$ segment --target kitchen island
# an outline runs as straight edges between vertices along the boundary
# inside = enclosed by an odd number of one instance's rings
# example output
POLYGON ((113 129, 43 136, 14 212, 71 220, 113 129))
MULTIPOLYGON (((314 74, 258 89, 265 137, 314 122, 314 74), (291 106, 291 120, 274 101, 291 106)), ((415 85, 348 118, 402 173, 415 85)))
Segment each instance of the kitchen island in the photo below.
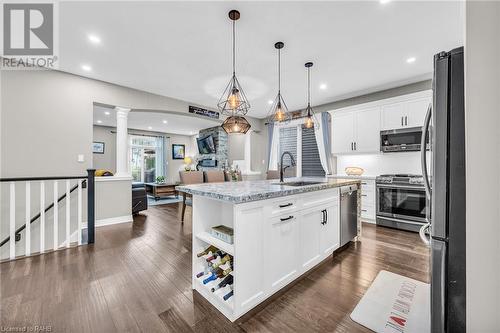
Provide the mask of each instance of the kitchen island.
MULTIPOLYGON (((192 245, 193 259, 193 288, 205 298, 230 320, 234 321, 327 258, 340 246, 340 187, 352 185, 360 187, 360 181, 355 179, 297 178, 292 178, 281 184, 276 180, 215 183, 207 183, 175 187, 179 191, 193 195, 192 229, 193 239, 192 245), (222 256, 230 255, 232 267, 232 286, 217 287, 225 277, 206 282, 211 273, 208 269, 206 257, 196 255, 207 249, 210 245, 222 251, 222 256), (233 228, 233 240, 231 244, 213 236, 211 232, 212 227, 222 225, 233 228)), ((358 237, 361 231, 359 208, 357 214, 358 237)), ((360 191, 358 191, 358 202, 360 202, 360 191)))

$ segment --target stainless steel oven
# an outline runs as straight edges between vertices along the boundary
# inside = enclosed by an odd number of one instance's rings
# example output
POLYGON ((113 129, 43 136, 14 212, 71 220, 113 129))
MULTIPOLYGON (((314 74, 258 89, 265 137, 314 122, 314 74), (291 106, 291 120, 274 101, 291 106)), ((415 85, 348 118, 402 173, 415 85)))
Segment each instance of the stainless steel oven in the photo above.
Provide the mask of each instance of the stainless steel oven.
POLYGON ((418 232, 421 226, 427 223, 426 212, 427 203, 425 190, 422 176, 414 175, 383 175, 376 178, 376 222, 380 225, 406 230, 418 232))
POLYGON ((393 152, 416 151, 420 151, 421 146, 422 128, 420 127, 416 127, 412 128, 408 128, 392 130, 381 131, 380 134, 381 138, 380 143, 382 152, 393 152))

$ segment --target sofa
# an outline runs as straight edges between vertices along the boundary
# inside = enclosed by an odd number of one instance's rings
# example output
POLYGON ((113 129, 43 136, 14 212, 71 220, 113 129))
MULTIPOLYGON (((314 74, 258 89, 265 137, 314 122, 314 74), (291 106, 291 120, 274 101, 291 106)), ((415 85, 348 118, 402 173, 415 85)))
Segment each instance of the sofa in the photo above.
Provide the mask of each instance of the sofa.
POLYGON ((148 208, 147 196, 145 187, 143 183, 132 183, 132 214, 135 215, 139 213, 140 211, 147 210, 148 208))

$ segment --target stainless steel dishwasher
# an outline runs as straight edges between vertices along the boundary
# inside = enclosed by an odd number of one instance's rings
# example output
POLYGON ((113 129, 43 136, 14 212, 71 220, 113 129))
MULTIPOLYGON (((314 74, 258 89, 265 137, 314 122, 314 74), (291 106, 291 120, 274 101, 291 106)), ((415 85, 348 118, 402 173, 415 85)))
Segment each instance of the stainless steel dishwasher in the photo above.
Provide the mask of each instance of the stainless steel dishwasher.
POLYGON ((351 185, 347 186, 340 187, 340 247, 346 244, 350 241, 357 236, 358 205, 358 198, 357 193, 358 189, 357 185, 351 185))

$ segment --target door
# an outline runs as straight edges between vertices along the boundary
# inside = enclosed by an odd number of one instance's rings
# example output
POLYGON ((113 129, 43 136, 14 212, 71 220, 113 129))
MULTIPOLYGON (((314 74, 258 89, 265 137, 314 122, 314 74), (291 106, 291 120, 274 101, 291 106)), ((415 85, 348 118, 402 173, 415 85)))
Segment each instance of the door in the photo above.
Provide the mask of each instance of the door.
POLYGON ((428 106, 431 101, 431 98, 421 98, 423 99, 412 100, 407 103, 407 108, 405 124, 407 123, 407 127, 422 127, 423 125, 428 106))
POLYGON ((323 257, 330 255, 333 251, 339 247, 340 241, 339 207, 338 202, 325 207, 323 211, 324 211, 324 223, 320 225, 320 243, 320 252, 323 257))
POLYGON ((320 230, 323 231, 322 223, 324 220, 324 208, 320 206, 305 210, 301 212, 301 217, 299 222, 300 246, 300 259, 301 269, 306 270, 312 267, 321 260, 320 255, 320 230))
POLYGON ((356 137, 355 144, 355 152, 363 153, 374 152, 380 152, 380 108, 377 107, 359 111, 355 113, 355 133, 356 137))
POLYGON ((388 105, 382 107, 382 130, 388 130, 397 129, 405 127, 406 105, 405 101, 400 103, 396 103, 388 105))
POLYGON ((295 278, 297 274, 297 260, 299 244, 298 225, 298 219, 295 213, 288 214, 268 219, 265 228, 264 254, 266 266, 263 272, 255 272, 255 274, 266 274, 266 286, 272 290, 276 290, 284 286, 295 278))
POLYGON ((354 151, 355 131, 354 125, 355 121, 355 116, 353 112, 348 113, 334 114, 332 118, 332 153, 335 154, 350 153, 354 151))

